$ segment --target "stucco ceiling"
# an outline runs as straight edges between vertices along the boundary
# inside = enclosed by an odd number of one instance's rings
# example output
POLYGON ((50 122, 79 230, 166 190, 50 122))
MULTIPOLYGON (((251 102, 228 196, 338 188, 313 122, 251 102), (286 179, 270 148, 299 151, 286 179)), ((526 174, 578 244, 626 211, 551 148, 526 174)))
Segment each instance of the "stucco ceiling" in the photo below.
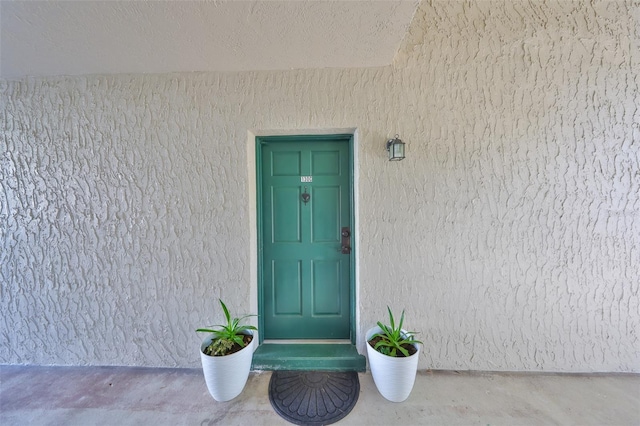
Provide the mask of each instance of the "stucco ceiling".
POLYGON ((390 64, 412 19, 419 0, 355 1, 351 0, 331 1, 298 0, 294 1, 128 1, 16 1, 0 0, 0 76, 7 78, 27 76, 208 71, 232 71, 343 67, 372 67, 390 64))

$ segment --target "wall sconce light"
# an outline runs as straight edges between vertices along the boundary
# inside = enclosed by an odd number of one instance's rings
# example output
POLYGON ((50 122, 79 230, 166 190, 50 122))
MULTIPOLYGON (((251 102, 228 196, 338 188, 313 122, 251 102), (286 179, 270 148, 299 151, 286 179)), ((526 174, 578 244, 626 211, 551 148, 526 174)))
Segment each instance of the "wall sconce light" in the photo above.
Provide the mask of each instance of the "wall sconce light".
POLYGON ((386 148, 389 153, 389 161, 399 161, 405 158, 405 143, 400 140, 398 135, 396 134, 394 138, 387 141, 386 148))

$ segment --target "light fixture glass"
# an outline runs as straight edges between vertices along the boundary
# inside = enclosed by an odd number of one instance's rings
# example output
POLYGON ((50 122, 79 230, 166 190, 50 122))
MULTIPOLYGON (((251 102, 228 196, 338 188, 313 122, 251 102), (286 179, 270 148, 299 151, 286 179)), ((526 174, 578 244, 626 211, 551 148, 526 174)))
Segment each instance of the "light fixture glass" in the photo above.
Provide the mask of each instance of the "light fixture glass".
POLYGON ((399 161, 405 158, 405 143, 400 140, 398 135, 396 134, 394 138, 387 141, 386 146, 387 150, 389 153, 389 161, 399 161))

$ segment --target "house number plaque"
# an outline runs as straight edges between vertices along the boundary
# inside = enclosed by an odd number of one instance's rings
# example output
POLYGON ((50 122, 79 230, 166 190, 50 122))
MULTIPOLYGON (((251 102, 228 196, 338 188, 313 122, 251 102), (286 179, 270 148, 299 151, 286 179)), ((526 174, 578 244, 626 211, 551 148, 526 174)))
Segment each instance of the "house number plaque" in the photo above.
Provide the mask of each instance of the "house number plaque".
POLYGON ((302 176, 300 177, 301 181, 302 182, 312 182, 312 176, 302 176))

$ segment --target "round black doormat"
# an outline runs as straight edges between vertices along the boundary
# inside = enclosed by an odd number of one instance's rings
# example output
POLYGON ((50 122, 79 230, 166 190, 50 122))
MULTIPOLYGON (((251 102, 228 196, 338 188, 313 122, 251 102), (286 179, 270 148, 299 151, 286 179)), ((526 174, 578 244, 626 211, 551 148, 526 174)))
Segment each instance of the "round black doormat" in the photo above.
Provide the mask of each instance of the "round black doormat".
POLYGON ((345 417, 355 405, 359 396, 360 386, 357 372, 290 371, 274 371, 271 376, 269 388, 269 399, 275 411, 286 420, 297 425, 326 425, 334 423, 345 417))

